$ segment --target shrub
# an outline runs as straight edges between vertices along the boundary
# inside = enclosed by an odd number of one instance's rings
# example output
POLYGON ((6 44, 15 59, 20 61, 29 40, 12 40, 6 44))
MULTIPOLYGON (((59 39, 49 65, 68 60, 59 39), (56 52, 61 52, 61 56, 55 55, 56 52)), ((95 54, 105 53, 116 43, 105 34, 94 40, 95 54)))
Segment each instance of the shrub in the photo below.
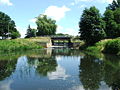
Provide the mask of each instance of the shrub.
POLYGON ((114 39, 116 40, 111 40, 106 43, 104 50, 105 53, 116 54, 118 54, 120 51, 120 39, 114 39))

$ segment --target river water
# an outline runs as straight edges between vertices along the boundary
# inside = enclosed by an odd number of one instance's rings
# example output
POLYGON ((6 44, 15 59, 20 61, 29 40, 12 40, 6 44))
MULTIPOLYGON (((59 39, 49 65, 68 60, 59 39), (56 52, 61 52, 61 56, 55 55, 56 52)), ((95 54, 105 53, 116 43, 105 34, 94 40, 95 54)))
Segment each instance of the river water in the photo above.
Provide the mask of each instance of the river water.
POLYGON ((85 53, 78 50, 64 48, 60 49, 56 49, 48 48, 50 49, 45 49, 34 51, 35 50, 21 52, 23 51, 12 53, 8 53, 0 54, 0 90, 120 90, 120 57, 111 55, 106 55, 94 53, 95 54, 89 53, 85 53))

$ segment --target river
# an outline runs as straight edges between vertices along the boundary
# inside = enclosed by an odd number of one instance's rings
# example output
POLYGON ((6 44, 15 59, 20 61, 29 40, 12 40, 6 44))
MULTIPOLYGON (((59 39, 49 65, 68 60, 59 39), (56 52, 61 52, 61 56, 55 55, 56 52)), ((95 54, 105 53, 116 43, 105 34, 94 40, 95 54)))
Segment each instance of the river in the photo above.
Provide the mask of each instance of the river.
POLYGON ((94 53, 95 54, 81 52, 80 50, 63 48, 59 49, 55 49, 49 48, 47 49, 35 50, 27 51, 21 52, 23 51, 12 53, 4 53, 0 54, 0 90, 120 90, 120 57, 112 55, 106 55, 94 53))

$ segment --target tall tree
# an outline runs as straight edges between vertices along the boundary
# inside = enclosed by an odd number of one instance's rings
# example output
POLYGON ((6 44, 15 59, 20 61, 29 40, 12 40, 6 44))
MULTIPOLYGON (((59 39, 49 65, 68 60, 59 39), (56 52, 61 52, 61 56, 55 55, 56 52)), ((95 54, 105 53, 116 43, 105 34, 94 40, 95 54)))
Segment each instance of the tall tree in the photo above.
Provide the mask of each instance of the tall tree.
MULTIPOLYGON (((104 18, 103 18, 106 23, 106 26, 105 31, 107 35, 107 38, 113 38, 120 37, 120 5, 117 5, 116 6, 112 4, 110 4, 114 6, 114 9, 106 9, 105 13, 104 14, 104 18)), ((116 4, 118 4, 119 0, 117 2, 116 1, 112 1, 115 3, 116 2, 116 4)))
POLYGON ((35 37, 36 37, 36 29, 32 29, 29 24, 27 31, 26 38, 35 37))
POLYGON ((113 10, 113 11, 117 9, 118 8, 120 8, 120 0, 113 0, 112 4, 108 4, 110 5, 106 8, 112 10, 113 10))
POLYGON ((38 36, 45 35, 55 35, 57 26, 56 23, 56 21, 51 19, 52 18, 49 18, 45 15, 41 15, 37 17, 37 21, 36 22, 38 31, 37 34, 38 36))
POLYGON ((12 20, 11 19, 8 15, 2 12, 0 12, 0 37, 1 35, 3 39, 4 38, 11 37, 11 34, 14 32, 19 33, 19 34, 18 38, 20 35, 21 34, 17 31, 16 26, 14 21, 12 20))
POLYGON ((79 23, 80 33, 80 38, 85 41, 88 45, 91 45, 104 38, 106 34, 105 34, 104 30, 105 26, 105 23, 102 19, 98 9, 95 8, 97 7, 90 7, 90 9, 88 9, 86 8, 83 12, 81 19, 79 23))

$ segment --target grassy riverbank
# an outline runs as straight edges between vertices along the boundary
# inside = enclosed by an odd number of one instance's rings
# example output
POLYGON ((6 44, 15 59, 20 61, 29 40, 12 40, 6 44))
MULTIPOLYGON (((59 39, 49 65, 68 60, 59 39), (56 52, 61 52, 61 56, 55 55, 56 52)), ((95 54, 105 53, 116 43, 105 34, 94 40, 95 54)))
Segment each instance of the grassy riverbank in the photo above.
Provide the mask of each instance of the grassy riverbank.
POLYGON ((36 49, 40 49, 44 46, 41 44, 48 42, 47 38, 46 40, 42 38, 31 38, 29 39, 21 39, 7 40, 0 40, 0 52, 7 51, 14 51, 27 50, 36 49))
POLYGON ((93 46, 87 46, 84 44, 79 48, 89 52, 94 53, 103 52, 104 53, 113 54, 120 55, 120 38, 116 38, 118 39, 110 39, 102 40, 98 42, 93 46))

